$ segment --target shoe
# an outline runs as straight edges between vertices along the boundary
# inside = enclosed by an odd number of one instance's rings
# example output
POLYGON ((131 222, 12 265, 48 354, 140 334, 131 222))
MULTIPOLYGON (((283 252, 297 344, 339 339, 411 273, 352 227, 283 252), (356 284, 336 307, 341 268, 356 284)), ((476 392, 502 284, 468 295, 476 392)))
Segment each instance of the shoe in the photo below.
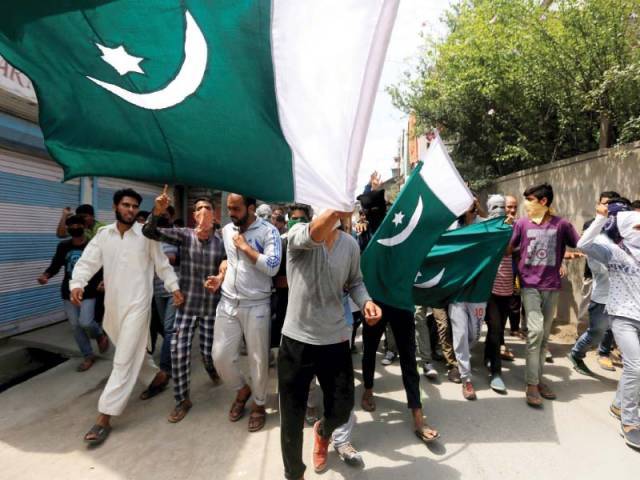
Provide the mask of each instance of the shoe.
POLYGON ((640 427, 636 426, 631 429, 632 430, 626 431, 624 429, 621 425, 621 435, 624 439, 626 444, 636 449, 640 449, 640 427))
POLYGON ((471 382, 467 380, 462 386, 463 397, 467 400, 476 400, 477 398, 474 388, 471 382))
POLYGON ((351 443, 347 443, 334 448, 341 459, 347 464, 354 467, 364 467, 364 463, 361 454, 353 447, 351 443))
POLYGON ((575 371, 583 375, 588 376, 594 376, 594 374, 587 366, 584 362, 584 360, 576 357, 571 352, 566 356, 572 364, 575 371))
POLYGON ((613 404, 611 404, 609 410, 610 414, 615 418, 620 421, 621 421, 621 408, 617 407, 613 404))
POLYGON ((174 424, 179 422, 183 420, 189 411, 192 407, 192 403, 190 400, 186 399, 176 405, 175 407, 169 415, 167 419, 169 423, 173 423, 174 424))
POLYGON ((109 340, 107 336, 108 335, 103 334, 103 335, 96 339, 97 343, 100 354, 103 354, 108 350, 109 346, 109 340))
POLYGON ((433 364, 425 362, 423 365, 423 370, 425 377, 429 379, 430 380, 434 380, 438 378, 438 373, 436 369, 434 368, 433 364))
POLYGON ((534 390, 527 387, 525 394, 526 403, 530 406, 536 408, 540 408, 543 404, 543 400, 539 392, 539 391, 534 390))
POLYGON ((320 473, 326 470, 327 464, 328 449, 330 441, 330 438, 323 438, 319 433, 320 421, 315 423, 313 428, 314 436, 313 463, 315 472, 320 473))
POLYGON ((95 361, 95 357, 85 357, 85 358, 82 363, 79 364, 76 369, 77 372, 83 372, 87 371, 94 365, 95 361))
POLYGON ((500 356, 502 360, 509 361, 514 361, 515 357, 515 356, 511 350, 508 347, 504 346, 500 348, 500 356))
POLYGON ((305 415, 305 421, 309 426, 313 426, 314 424, 320 420, 320 418, 315 407, 307 407, 305 415))
POLYGON ((490 385, 491 389, 499 393, 506 393, 507 391, 506 385, 499 374, 495 374, 491 376, 490 385))
POLYGON ((615 367, 613 363, 613 362, 609 356, 599 355, 598 356, 598 362, 600 366, 603 370, 610 371, 615 371, 615 367))
POLYGON ((461 383, 461 379, 460 374, 458 367, 453 367, 449 369, 447 376, 449 381, 453 383, 459 384, 461 383))
POLYGON ((554 361, 553 356, 549 350, 545 350, 545 362, 548 363, 554 363, 554 361))
POLYGON ((396 356, 395 352, 387 351, 383 359, 382 358, 381 364, 387 366, 392 364, 396 357, 396 356))

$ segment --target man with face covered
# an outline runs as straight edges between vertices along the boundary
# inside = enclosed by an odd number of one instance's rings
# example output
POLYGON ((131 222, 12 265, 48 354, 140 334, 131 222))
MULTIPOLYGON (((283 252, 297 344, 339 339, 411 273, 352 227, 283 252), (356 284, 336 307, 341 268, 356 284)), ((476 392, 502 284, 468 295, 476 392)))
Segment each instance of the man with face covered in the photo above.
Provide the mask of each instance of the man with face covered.
MULTIPOLYGON (((165 342, 169 341, 171 346, 171 369, 174 386, 175 407, 168 417, 169 422, 176 423, 184 418, 192 406, 189 394, 191 367, 191 350, 195 327, 199 326, 201 355, 205 369, 215 385, 219 385, 220 379, 214 365, 212 354, 214 335, 215 312, 221 294, 216 290, 208 292, 204 285, 207 278, 219 276, 218 285, 222 278, 222 272, 226 266, 226 255, 223 241, 214 231, 213 201, 206 197, 197 198, 194 204, 194 212, 195 228, 158 228, 158 222, 167 210, 171 200, 167 193, 165 184, 165 191, 156 199, 153 212, 143 229, 144 235, 150 239, 179 246, 180 270, 179 280, 181 289, 185 297, 185 303, 176 314, 173 334, 165 335, 165 342)), ((156 387, 150 386, 147 398, 158 393, 164 386, 156 387)))
POLYGON ((617 227, 621 240, 617 243, 611 240, 601 241, 600 233, 607 223, 609 212, 608 205, 597 205, 596 218, 580 239, 578 245, 589 257, 607 265, 610 282, 606 310, 612 319, 612 327, 615 339, 623 355, 623 372, 619 384, 615 402, 611 407, 612 413, 621 418, 621 433, 628 445, 635 448, 640 448, 640 420, 639 409, 640 387, 640 211, 618 212, 616 219, 617 227))
POLYGON ((97 288, 102 279, 102 272, 98 272, 89 282, 85 290, 85 294, 80 306, 72 304, 70 298, 69 284, 74 267, 88 243, 85 233, 84 219, 79 215, 74 215, 66 218, 66 231, 71 235, 71 239, 60 242, 50 265, 44 273, 38 277, 38 283, 44 285, 64 267, 64 278, 62 282, 61 289, 65 312, 72 327, 75 340, 84 358, 83 362, 77 367, 77 371, 83 372, 92 367, 95 362, 95 358, 90 339, 96 339, 100 353, 104 353, 108 347, 108 338, 95 320, 95 311, 97 288))
POLYGON ((72 304, 81 305, 85 288, 96 273, 103 267, 105 288, 105 311, 103 328, 115 346, 115 352, 112 371, 98 404, 99 415, 95 424, 85 436, 85 441, 91 446, 100 445, 111 432, 111 417, 122 414, 139 376, 149 381, 153 378, 152 385, 158 385, 166 381, 166 373, 158 370, 146 349, 149 337, 149 328, 153 290, 154 270, 169 292, 173 293, 176 306, 182 305, 183 299, 176 275, 159 243, 145 238, 142 232, 142 225, 135 221, 142 198, 138 193, 131 189, 124 189, 114 193, 113 206, 117 221, 109 226, 102 228, 87 246, 74 268, 70 284, 72 304))
POLYGON ((232 193, 227 196, 227 208, 232 222, 224 227, 222 231, 228 268, 220 277, 210 277, 206 286, 212 290, 218 289, 221 281, 222 296, 217 308, 213 350, 214 362, 224 382, 237 393, 229 413, 229 421, 236 422, 244 416, 246 403, 253 394, 253 400, 248 427, 250 433, 262 429, 266 420, 265 406, 268 375, 272 279, 278 272, 281 261, 281 241, 279 232, 271 223, 256 216, 256 199, 232 193), (251 387, 241 373, 238 362, 242 337, 246 340, 251 380, 251 387))

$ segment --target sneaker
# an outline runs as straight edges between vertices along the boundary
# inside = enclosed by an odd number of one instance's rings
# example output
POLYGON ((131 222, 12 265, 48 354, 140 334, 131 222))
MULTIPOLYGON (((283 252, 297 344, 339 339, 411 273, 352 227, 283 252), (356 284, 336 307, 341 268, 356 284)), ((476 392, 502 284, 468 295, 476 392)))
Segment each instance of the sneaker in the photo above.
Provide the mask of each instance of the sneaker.
POLYGON ((392 364, 396 357, 395 353, 391 351, 387 351, 384 357, 381 362, 381 364, 387 366, 392 364))
POLYGON ((364 467, 364 463, 361 454, 353 447, 351 443, 347 443, 334 448, 341 459, 347 464, 354 467, 364 467))
POLYGON ((617 407, 613 404, 611 404, 609 410, 610 414, 619 421, 621 421, 621 408, 619 407, 617 407))
POLYGON ((429 379, 429 380, 433 380, 437 379, 438 375, 437 371, 434 367, 432 363, 428 363, 426 361, 423 365, 423 370, 425 377, 429 379))
POLYGON ((633 427, 631 430, 627 431, 624 430, 623 426, 621 426, 621 435, 624 439, 626 444, 636 449, 640 449, 640 427, 638 426, 633 427))
POLYGON ((610 371, 615 371, 615 367, 613 363, 613 362, 609 356, 599 355, 598 356, 598 362, 600 366, 603 370, 610 371))
POLYGON ((450 368, 447 375, 449 381, 453 383, 460 384, 461 382, 461 378, 460 373, 458 367, 453 366, 455 367, 450 368))
POLYGON ((491 376, 490 385, 491 389, 499 393, 506 393, 507 391, 506 386, 504 382, 499 374, 495 374, 491 376))
POLYGON ((594 376, 593 372, 586 366, 583 359, 578 358, 574 356, 571 351, 567 356, 572 364, 575 371, 583 375, 588 376, 594 376))
POLYGON ((326 470, 327 464, 328 449, 330 441, 330 438, 324 438, 319 434, 318 430, 320 426, 320 421, 315 423, 313 428, 314 436, 313 463, 315 472, 320 473, 326 470))
POLYGON ((470 381, 466 381, 462 386, 463 397, 467 400, 476 400, 477 398, 474 387, 470 381))

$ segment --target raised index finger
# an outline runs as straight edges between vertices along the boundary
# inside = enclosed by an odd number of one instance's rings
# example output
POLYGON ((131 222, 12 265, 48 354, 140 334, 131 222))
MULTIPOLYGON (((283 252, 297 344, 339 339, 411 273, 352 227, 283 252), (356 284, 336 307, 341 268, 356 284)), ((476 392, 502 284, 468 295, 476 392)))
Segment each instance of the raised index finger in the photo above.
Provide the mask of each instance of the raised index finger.
POLYGON ((165 183, 163 191, 163 195, 167 195, 168 193, 168 185, 166 184, 165 183))

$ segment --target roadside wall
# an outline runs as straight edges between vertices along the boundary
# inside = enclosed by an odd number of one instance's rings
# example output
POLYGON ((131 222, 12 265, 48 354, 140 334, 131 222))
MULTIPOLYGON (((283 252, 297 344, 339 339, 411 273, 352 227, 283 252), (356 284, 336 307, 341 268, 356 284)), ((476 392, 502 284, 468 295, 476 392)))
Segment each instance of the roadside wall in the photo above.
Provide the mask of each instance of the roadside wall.
MULTIPOLYGON (((546 182, 550 183, 554 189, 554 199, 553 206, 557 214, 570 220, 580 233, 584 223, 595 215, 595 204, 601 191, 614 190, 627 197, 632 201, 640 198, 640 141, 619 147, 595 151, 542 166, 524 170, 497 179, 493 185, 481 192, 481 198, 486 199, 488 194, 494 193, 513 194, 520 200, 520 215, 525 215, 522 206, 522 194, 527 187, 546 182)), ((584 259, 568 262, 569 274, 563 286, 556 319, 559 325, 566 324, 576 324, 578 320, 578 310, 581 300, 582 278, 584 267, 584 259)))

